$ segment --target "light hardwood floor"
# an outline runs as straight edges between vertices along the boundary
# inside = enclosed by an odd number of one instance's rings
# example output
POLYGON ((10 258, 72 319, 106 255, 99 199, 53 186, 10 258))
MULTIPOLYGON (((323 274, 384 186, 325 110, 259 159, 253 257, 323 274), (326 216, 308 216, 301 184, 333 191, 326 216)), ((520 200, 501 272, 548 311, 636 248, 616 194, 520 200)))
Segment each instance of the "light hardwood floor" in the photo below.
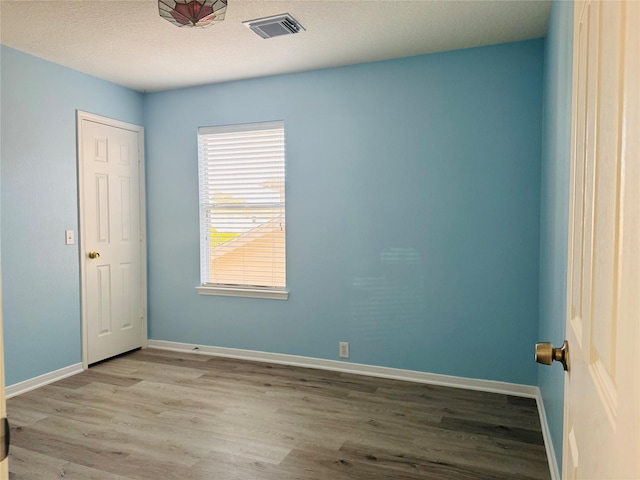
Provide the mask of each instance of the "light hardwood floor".
POLYGON ((8 412, 11 423, 10 479, 122 479, 303 480, 382 479, 550 479, 537 411, 534 400, 495 394, 317 370, 148 349, 132 353, 95 366, 83 373, 8 400, 8 412))

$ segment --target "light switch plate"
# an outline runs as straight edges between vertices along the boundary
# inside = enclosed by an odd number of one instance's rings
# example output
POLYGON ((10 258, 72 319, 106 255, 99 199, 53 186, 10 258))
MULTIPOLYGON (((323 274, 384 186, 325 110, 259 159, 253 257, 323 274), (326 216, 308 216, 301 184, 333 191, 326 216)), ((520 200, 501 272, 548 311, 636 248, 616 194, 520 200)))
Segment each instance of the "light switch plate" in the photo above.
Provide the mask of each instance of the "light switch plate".
POLYGON ((66 244, 68 245, 72 245, 75 243, 75 239, 74 230, 66 230, 65 232, 66 240, 66 244))

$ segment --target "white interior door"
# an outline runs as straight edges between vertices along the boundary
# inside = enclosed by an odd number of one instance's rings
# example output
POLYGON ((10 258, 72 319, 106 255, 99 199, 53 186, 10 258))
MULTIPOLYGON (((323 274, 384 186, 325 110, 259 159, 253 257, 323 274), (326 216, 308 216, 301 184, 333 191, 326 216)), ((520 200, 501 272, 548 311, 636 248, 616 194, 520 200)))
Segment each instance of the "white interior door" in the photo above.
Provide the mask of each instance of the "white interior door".
POLYGON ((567 329, 569 346, 570 370, 566 378, 563 478, 624 479, 640 479, 640 35, 640 1, 575 1, 572 170, 567 329))
POLYGON ((143 346, 146 340, 144 239, 142 137, 142 128, 79 112, 79 157, 82 274, 83 278, 83 320, 85 344, 85 363, 90 364, 143 346))

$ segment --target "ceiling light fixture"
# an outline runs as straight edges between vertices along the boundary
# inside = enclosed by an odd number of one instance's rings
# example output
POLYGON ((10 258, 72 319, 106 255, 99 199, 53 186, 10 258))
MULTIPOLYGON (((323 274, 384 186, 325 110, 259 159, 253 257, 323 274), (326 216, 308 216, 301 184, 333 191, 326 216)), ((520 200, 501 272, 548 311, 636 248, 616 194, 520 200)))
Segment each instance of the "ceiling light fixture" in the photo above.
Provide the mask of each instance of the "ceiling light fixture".
POLYGON ((224 20, 227 4, 227 0, 158 0, 159 13, 161 17, 179 27, 192 27, 197 26, 203 28, 224 20))

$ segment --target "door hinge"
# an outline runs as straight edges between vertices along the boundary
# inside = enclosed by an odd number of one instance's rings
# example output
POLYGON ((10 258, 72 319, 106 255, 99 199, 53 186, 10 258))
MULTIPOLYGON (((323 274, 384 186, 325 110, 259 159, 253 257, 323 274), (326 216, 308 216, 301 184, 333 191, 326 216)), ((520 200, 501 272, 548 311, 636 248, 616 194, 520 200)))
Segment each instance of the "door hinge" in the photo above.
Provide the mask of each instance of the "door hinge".
POLYGON ((10 437, 10 428, 9 423, 7 417, 0 419, 0 462, 4 461, 7 457, 9 453, 10 437))

